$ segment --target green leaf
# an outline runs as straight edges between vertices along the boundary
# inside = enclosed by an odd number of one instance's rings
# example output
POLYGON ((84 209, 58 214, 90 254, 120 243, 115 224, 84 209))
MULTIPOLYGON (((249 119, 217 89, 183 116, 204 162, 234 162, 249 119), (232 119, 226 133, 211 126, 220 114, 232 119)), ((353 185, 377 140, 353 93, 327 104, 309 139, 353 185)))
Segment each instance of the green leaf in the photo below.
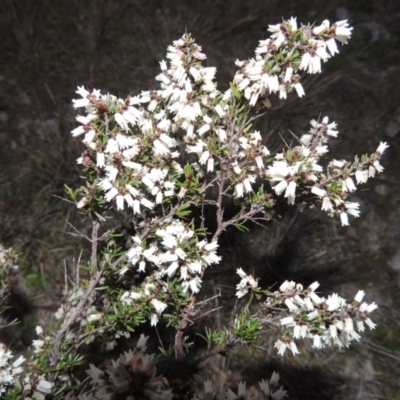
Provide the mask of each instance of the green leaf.
POLYGON ((244 232, 248 232, 249 230, 249 228, 244 224, 248 221, 247 220, 244 220, 240 221, 234 224, 234 225, 239 231, 244 232))
POLYGON ((242 96, 241 92, 240 92, 235 84, 231 82, 230 85, 231 90, 237 100, 240 100, 242 96))
POLYGON ((181 206, 176 212, 176 215, 180 217, 185 217, 191 214, 190 205, 188 204, 181 206))

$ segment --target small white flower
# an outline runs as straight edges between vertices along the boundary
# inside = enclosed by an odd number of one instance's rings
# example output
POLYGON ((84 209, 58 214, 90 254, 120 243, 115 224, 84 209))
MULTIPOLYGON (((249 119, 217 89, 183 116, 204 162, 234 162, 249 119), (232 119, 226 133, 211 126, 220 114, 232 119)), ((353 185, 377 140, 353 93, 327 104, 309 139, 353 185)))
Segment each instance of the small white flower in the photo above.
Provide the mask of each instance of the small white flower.
POLYGON ((328 30, 330 25, 329 20, 324 20, 320 26, 314 27, 313 32, 315 35, 319 35, 319 34, 328 30))
POLYGON ((290 350, 292 351, 293 355, 295 355, 300 354, 294 341, 291 341, 290 344, 290 350))
POLYGON ((312 187, 311 191, 314 195, 315 194, 320 197, 324 197, 326 195, 326 191, 318 187, 314 186, 315 187, 312 187))
POLYGON ((355 297, 355 301, 359 303, 361 303, 365 295, 365 292, 363 290, 359 290, 361 291, 358 291, 355 297))
POLYGON ((329 197, 327 196, 323 198, 322 205, 322 210, 325 211, 333 211, 333 206, 331 201, 329 197))
POLYGON ((240 182, 235 185, 235 193, 236 197, 239 197, 237 198, 243 197, 243 184, 244 183, 240 182))
POLYGON ((103 315, 99 313, 97 314, 92 314, 87 317, 87 321, 89 322, 98 321, 102 319, 103 317, 103 315))
POLYGON ((43 334, 43 330, 41 326, 36 326, 35 330, 37 335, 39 336, 39 335, 43 334))
POLYGON ((152 299, 150 302, 156 311, 158 315, 161 315, 166 308, 167 308, 167 304, 166 304, 162 302, 157 299, 152 299))
POLYGON ((335 38, 341 42, 345 44, 347 44, 347 40, 350 38, 352 31, 353 28, 348 26, 347 20, 342 20, 344 21, 339 21, 334 24, 335 30, 335 38))
POLYGON ((54 386, 54 383, 52 383, 46 380, 42 379, 41 379, 38 384, 37 383, 36 389, 42 393, 47 394, 51 394, 54 386))
POLYGON ((336 42, 334 38, 332 38, 328 40, 327 39, 326 44, 327 46, 329 51, 332 56, 336 54, 334 53, 339 53, 339 51, 337 47, 336 42))
POLYGON ((313 343, 312 347, 319 349, 323 348, 324 346, 321 339, 321 336, 317 334, 314 334, 313 339, 313 343))
POLYGON ((345 300, 341 298, 341 297, 334 293, 335 294, 330 295, 326 301, 325 302, 328 306, 328 311, 332 312, 343 306, 345 304, 345 300))
POLYGON ((291 80, 292 75, 293 73, 293 69, 292 67, 288 67, 286 70, 284 80, 284 82, 290 82, 291 80))
POLYGON ((225 116, 225 112, 223 111, 221 106, 218 103, 215 107, 215 110, 221 119, 222 118, 225 116))
POLYGON ((388 147, 389 147, 386 142, 380 142, 380 144, 377 149, 376 152, 382 154, 383 154, 388 147))
POLYGON ((300 98, 305 95, 305 93, 302 85, 300 84, 302 83, 298 83, 294 84, 294 87, 297 93, 298 97, 300 97, 300 98))
POLYGON ((356 177, 357 184, 364 183, 366 183, 368 180, 368 171, 361 170, 357 170, 355 173, 355 177, 356 177))
POLYGON ((340 212, 340 217, 342 225, 343 226, 347 226, 349 225, 348 216, 346 212, 342 212, 341 214, 340 212))
POLYGON ((367 318, 365 321, 365 322, 369 327, 371 329, 375 329, 376 325, 375 322, 374 324, 370 318, 367 318))
POLYGON ((144 336, 144 334, 141 334, 138 341, 136 345, 136 348, 140 350, 141 349, 143 349, 146 345, 147 341, 149 338, 149 336, 144 336))
POLYGON ((294 181, 290 181, 286 189, 286 191, 284 197, 288 198, 288 203, 290 204, 294 204, 295 200, 296 182, 294 181))
POLYGON ((150 320, 151 324, 151 326, 156 326, 159 320, 158 314, 157 313, 153 313, 151 316, 150 320))
POLYGON ((287 348, 289 347, 287 343, 280 340, 277 340, 274 345, 275 348, 277 348, 278 352, 279 355, 283 356, 287 348))
POLYGON ((349 333, 353 331, 354 330, 354 326, 353 321, 350 317, 346 318, 345 319, 345 331, 349 333))

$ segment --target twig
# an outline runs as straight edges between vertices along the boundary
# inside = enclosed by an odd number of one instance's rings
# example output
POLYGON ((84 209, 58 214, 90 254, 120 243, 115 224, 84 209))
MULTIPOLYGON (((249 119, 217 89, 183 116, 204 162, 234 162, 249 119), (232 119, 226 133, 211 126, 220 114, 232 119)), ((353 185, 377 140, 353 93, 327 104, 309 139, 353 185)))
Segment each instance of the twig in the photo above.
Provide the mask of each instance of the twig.
POLYGON ((92 330, 79 336, 76 340, 75 349, 77 349, 82 344, 82 340, 86 337, 94 333, 99 331, 104 330, 111 327, 113 325, 109 324, 107 324, 105 325, 100 327, 92 330))
POLYGON ((97 271, 95 275, 91 280, 89 286, 84 295, 76 307, 72 311, 68 318, 63 324, 58 332, 57 331, 54 347, 50 355, 50 365, 54 367, 57 363, 62 342, 62 338, 71 325, 75 322, 83 310, 88 299, 94 290, 96 286, 100 280, 102 276, 102 271, 97 271))
POLYGON ((239 341, 239 339, 232 336, 223 344, 207 351, 203 353, 189 364, 189 366, 196 365, 215 355, 225 351, 234 347, 239 341))
POLYGON ((185 358, 184 343, 183 337, 185 329, 190 321, 194 307, 196 301, 193 295, 191 297, 191 301, 186 308, 182 313, 178 324, 178 328, 175 337, 175 358, 178 360, 182 360, 185 358))
POLYGON ((219 306, 217 307, 212 309, 204 313, 193 319, 191 320, 194 321, 195 321, 201 318, 202 318, 207 315, 223 308, 223 306, 219 306))
POLYGON ((96 272, 98 268, 97 263, 97 256, 98 236, 98 231, 100 226, 100 222, 95 220, 92 223, 92 237, 91 241, 92 245, 91 262, 92 272, 96 272))

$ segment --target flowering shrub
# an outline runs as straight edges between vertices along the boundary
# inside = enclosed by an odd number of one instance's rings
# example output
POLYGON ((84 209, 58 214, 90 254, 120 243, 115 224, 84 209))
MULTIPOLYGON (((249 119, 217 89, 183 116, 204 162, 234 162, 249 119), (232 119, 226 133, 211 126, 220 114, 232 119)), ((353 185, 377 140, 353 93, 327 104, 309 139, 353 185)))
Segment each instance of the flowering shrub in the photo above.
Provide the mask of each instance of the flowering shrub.
POLYGON ((216 68, 203 66, 205 55, 189 33, 168 47, 167 60, 160 63, 159 88, 123 99, 78 87, 79 99, 73 100, 74 108, 84 110, 77 118, 80 125, 71 132, 87 147, 77 162, 83 166, 85 185, 76 189, 67 188, 67 192, 82 214, 92 225, 91 237, 83 235, 91 244, 91 257, 85 267, 87 275, 66 292, 64 301, 56 314, 60 326, 52 333, 44 334, 41 328, 37 329, 38 339, 34 340, 31 368, 20 389, 26 398, 132 399, 213 398, 284 398, 287 394, 278 384, 279 375, 275 373, 256 387, 221 388, 200 376, 202 363, 216 354, 226 354, 237 345, 256 346, 257 340, 266 330, 275 332, 277 353, 283 356, 288 348, 294 355, 299 353, 296 341, 310 338, 315 349, 331 345, 346 347, 367 328, 375 328, 369 314, 378 306, 362 302, 365 293, 360 290, 350 304, 336 294, 324 298, 317 295, 318 282, 307 287, 285 280, 276 291, 259 287, 257 278, 238 268, 237 297, 249 299, 234 310, 231 322, 222 329, 207 328, 201 333, 208 350, 196 349, 187 331, 207 301, 197 301, 206 269, 219 263, 218 240, 229 226, 244 230, 247 222, 268 222, 276 213, 276 205, 284 199, 290 205, 319 208, 345 225, 360 214, 359 204, 348 200, 349 193, 383 170, 379 160, 388 146, 382 142, 374 153, 357 157, 353 161, 333 160, 321 165, 328 150, 328 138, 338 136, 337 125, 327 117, 312 119, 309 132, 300 136, 297 144, 272 155, 261 134, 253 125, 271 105, 292 95, 305 96, 301 73, 321 73, 321 66, 338 52, 337 42, 346 44, 352 32, 346 21, 298 26, 296 18, 268 27, 272 37, 260 42, 252 59, 236 62, 238 69, 227 91, 219 92, 215 80, 216 68), (173 342, 167 343, 167 338, 156 340, 159 353, 155 354, 153 340, 141 335, 135 347, 130 340, 134 333, 147 330, 158 333, 159 328, 173 333, 173 342), (224 212, 229 204, 235 204, 234 216, 224 212))

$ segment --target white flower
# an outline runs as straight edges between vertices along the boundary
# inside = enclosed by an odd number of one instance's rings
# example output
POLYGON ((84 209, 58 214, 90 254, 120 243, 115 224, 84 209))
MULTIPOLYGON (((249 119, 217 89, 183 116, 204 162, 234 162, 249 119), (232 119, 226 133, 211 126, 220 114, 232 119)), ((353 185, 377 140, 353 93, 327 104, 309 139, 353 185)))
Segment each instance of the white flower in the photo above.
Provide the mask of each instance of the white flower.
POLYGON ((241 278, 245 278, 247 275, 243 270, 242 268, 238 268, 236 271, 236 272, 241 278))
POLYGON ((280 340, 277 340, 274 345, 275 348, 277 348, 278 352, 279 355, 283 356, 287 348, 289 347, 287 343, 280 340))
POLYGON ((114 116, 115 120, 117 123, 123 130, 128 131, 129 128, 127 124, 126 119, 120 113, 116 113, 114 116))
POLYGON ((365 321, 365 322, 369 327, 370 329, 374 329, 376 326, 376 324, 372 322, 373 321, 369 318, 368 317, 365 321))
POLYGON ((287 93, 286 86, 284 85, 280 85, 279 90, 279 98, 282 99, 286 99, 287 97, 287 93))
POLYGON ((326 195, 326 191, 318 187, 314 186, 315 187, 312 187, 311 191, 314 195, 315 194, 320 197, 324 197, 326 195))
POLYGON ((167 304, 166 304, 162 302, 157 299, 152 299, 150 302, 156 311, 158 315, 161 315, 166 308, 167 308, 167 304))
POLYGON ((376 152, 382 154, 383 154, 388 147, 389 147, 386 142, 380 142, 380 144, 377 149, 376 152))
POLYGON ((328 306, 328 311, 332 312, 341 307, 345 304, 345 300, 336 294, 331 294, 333 295, 328 296, 328 298, 325 302, 328 306))
POLYGON ((237 198, 243 197, 243 184, 244 183, 240 182, 235 185, 235 193, 236 197, 239 197, 237 198))
MULTIPOLYGON (((17 359, 12 363, 12 367, 15 369, 19 369, 20 365, 27 360, 21 355, 21 356, 17 357, 19 358, 17 359)), ((22 373, 22 370, 21 371, 22 373)))
POLYGON ((345 192, 349 192, 354 191, 356 190, 356 186, 355 186, 354 182, 351 177, 347 177, 343 182, 342 180, 342 190, 345 192))
POLYGON ((351 36, 352 30, 353 28, 349 27, 347 20, 342 20, 344 21, 339 21, 334 24, 335 30, 335 39, 336 39, 345 44, 347 44, 347 38, 348 40, 351 36))
POLYGON ((379 307, 374 303, 374 302, 369 305, 365 302, 360 305, 359 310, 361 312, 371 313, 372 312, 379 307))
POLYGON ((105 197, 106 201, 110 202, 114 197, 118 195, 118 189, 117 189, 114 187, 112 187, 112 189, 106 193, 105 197))
POLYGON ((87 317, 87 321, 89 322, 98 321, 102 319, 103 318, 103 314, 97 313, 99 314, 92 314, 87 317))
POLYGON ((283 282, 279 288, 279 291, 284 292, 292 292, 295 287, 295 282, 286 280, 286 281, 283 282))
POLYGON ((300 354, 294 341, 291 341, 290 344, 290 350, 292 351, 293 355, 295 355, 300 354))
POLYGON ((159 320, 158 314, 154 313, 151 316, 150 320, 151 326, 156 326, 159 320))
POLYGON ((302 85, 300 84, 302 83, 298 83, 294 84, 294 87, 297 93, 300 98, 305 95, 305 93, 302 85))
POLYGON ((39 336, 39 335, 43 334, 43 330, 41 326, 36 326, 35 330, 37 335, 39 336))
POLYGON ((339 51, 337 47, 336 42, 334 38, 332 38, 328 40, 327 39, 326 44, 327 46, 331 55, 333 56, 335 53, 339 53, 339 51))
POLYGON ((365 292, 363 290, 359 290, 361 291, 358 291, 355 297, 355 301, 359 303, 361 303, 365 295, 365 292))
POLYGON ((313 28, 313 33, 316 35, 318 35, 323 32, 329 29, 330 24, 329 20, 324 20, 321 25, 313 28))
POLYGON ((82 126, 78 126, 78 127, 71 131, 71 132, 74 138, 75 137, 76 137, 86 132, 86 129, 82 126))
POLYGON ((290 204, 294 204, 295 200, 296 182, 294 181, 290 181, 286 189, 286 191, 284 197, 287 197, 288 199, 288 203, 290 204))
POLYGON ((323 300, 314 292, 313 291, 308 294, 308 295, 314 303, 318 305, 319 304, 321 304, 323 300))
POLYGON ((51 394, 54 386, 54 383, 52 383, 46 380, 43 379, 42 378, 36 386, 36 389, 42 393, 47 394, 51 394))
POLYGON ((354 217, 358 217, 360 215, 359 206, 360 206, 359 203, 353 202, 345 202, 344 204, 347 213, 354 216, 354 217))
POLYGON ((308 68, 311 62, 311 54, 307 52, 303 54, 299 68, 300 70, 304 70, 308 68))
POLYGON ((288 188, 288 184, 286 180, 283 180, 280 182, 275 186, 273 188, 275 191, 277 195, 279 195, 288 188))
POLYGON ((292 317, 286 317, 279 320, 281 321, 281 325, 287 325, 289 326, 294 324, 294 318, 292 317))
POLYGON ((312 347, 319 349, 324 347, 323 342, 322 344, 321 336, 317 334, 314 334, 313 337, 313 343, 312 347))
POLYGON ((342 225, 343 226, 347 226, 349 225, 348 216, 346 213, 347 212, 342 212, 341 214, 340 212, 340 217, 342 225))
POLYGON ((333 211, 333 206, 329 197, 327 196, 323 198, 322 205, 322 210, 325 211, 333 211))
POLYGON ((355 177, 356 177, 357 184, 364 183, 366 183, 368 179, 368 171, 361 170, 357 170, 355 173, 355 177))
POLYGON ((354 329, 353 320, 349 317, 347 318, 345 318, 345 331, 349 333, 353 331, 354 329))
POLYGON ((288 67, 286 70, 284 80, 284 82, 290 82, 291 80, 292 75, 293 73, 293 69, 292 67, 288 67))
POLYGON ((221 106, 218 103, 215 107, 215 110, 221 119, 222 118, 225 116, 225 112, 223 111, 221 106))

